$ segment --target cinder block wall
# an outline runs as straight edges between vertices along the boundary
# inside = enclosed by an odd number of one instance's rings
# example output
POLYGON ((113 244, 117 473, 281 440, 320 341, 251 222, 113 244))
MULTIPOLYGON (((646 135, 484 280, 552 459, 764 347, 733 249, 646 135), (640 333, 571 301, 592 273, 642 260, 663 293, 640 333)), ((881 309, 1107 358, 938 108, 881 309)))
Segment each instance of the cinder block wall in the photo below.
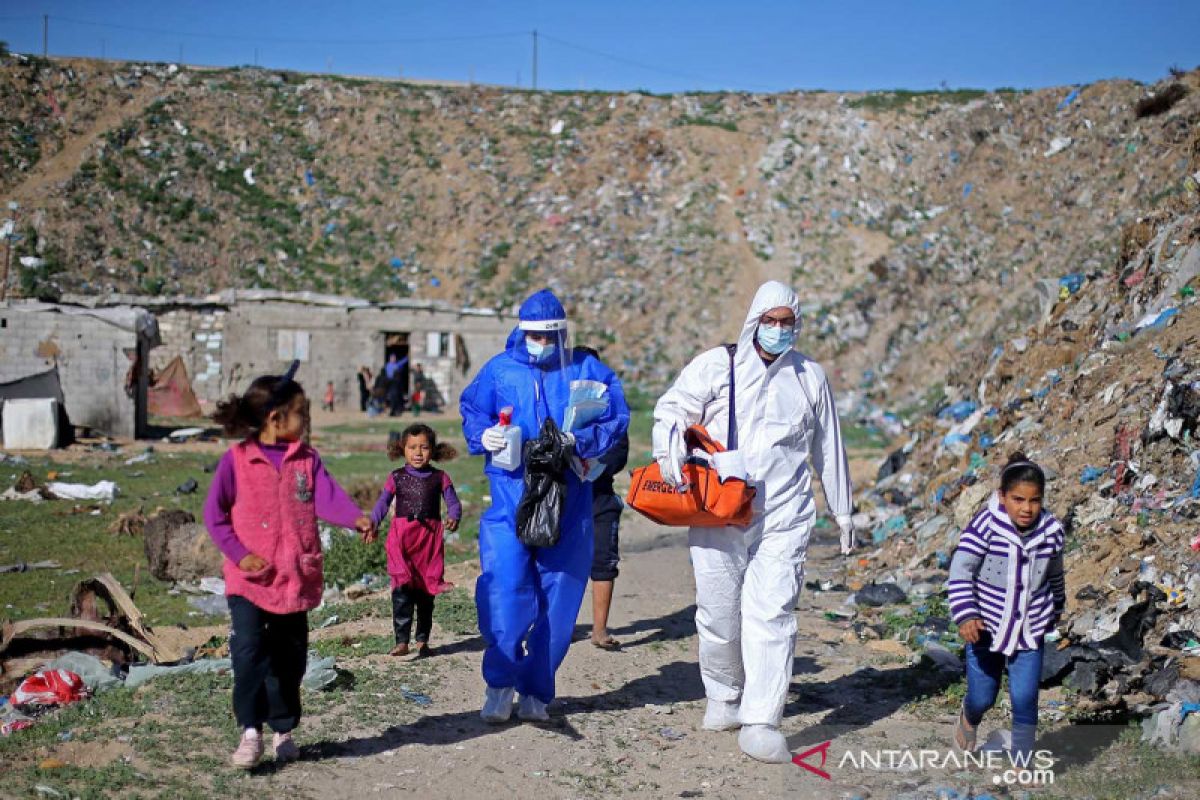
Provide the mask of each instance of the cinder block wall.
POLYGON ((153 370, 161 370, 177 355, 183 358, 195 394, 205 409, 210 411, 213 403, 232 391, 222 380, 222 354, 224 346, 224 325, 227 312, 224 308, 206 307, 202 308, 180 308, 156 313, 162 344, 152 351, 150 365, 153 370))
POLYGON ((308 353, 297 374, 314 404, 320 402, 327 381, 333 381, 338 408, 358 408, 357 371, 361 365, 369 366, 376 375, 384 362, 384 332, 408 332, 411 367, 420 362, 450 407, 456 407, 460 392, 488 358, 501 350, 513 322, 485 316, 466 315, 440 310, 376 308, 335 308, 286 303, 241 303, 231 308, 225 319, 221 355, 221 373, 226 391, 241 391, 255 376, 280 373, 290 361, 279 356, 279 331, 307 331, 308 353), (446 333, 460 337, 467 350, 470 366, 465 376, 456 366, 453 354, 430 355, 427 348, 428 333, 446 333))
POLYGON ((88 426, 113 435, 134 437, 136 429, 136 402, 124 391, 125 377, 133 362, 125 353, 135 354, 136 335, 94 317, 45 311, 25 311, 0 306, 0 382, 7 382, 50 369, 57 363, 65 397, 65 405, 72 424, 88 426))

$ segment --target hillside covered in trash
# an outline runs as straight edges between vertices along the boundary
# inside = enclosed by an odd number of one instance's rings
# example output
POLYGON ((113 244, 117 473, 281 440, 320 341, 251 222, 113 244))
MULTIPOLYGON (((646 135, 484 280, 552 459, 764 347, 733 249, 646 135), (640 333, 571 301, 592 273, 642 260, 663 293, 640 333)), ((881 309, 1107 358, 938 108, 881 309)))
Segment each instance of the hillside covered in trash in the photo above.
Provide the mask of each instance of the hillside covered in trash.
POLYGON ((1180 74, 1152 87, 1124 80, 1038 91, 741 94, 539 93, 483 87, 445 88, 243 68, 222 70, 84 60, 48 60, 12 55, 0 67, 0 196, 21 205, 16 219, 19 290, 32 297, 111 291, 195 295, 230 286, 315 290, 383 300, 405 295, 507 310, 531 288, 548 284, 568 300, 582 340, 601 347, 631 383, 661 387, 697 346, 733 336, 750 293, 765 278, 796 284, 805 301, 803 349, 831 363, 839 389, 861 388, 861 397, 891 412, 909 407, 943 376, 955 383, 1046 311, 1064 276, 1111 272, 1120 254, 1120 231, 1173 198, 1194 197, 1198 74, 1180 74))
MULTIPOLYGON (((1012 450, 1020 449, 1047 469, 1047 507, 1059 516, 1067 530, 1067 612, 1043 671, 1043 680, 1077 692, 1073 712, 1154 714, 1146 724, 1148 737, 1172 746, 1180 735, 1195 749, 1200 725, 1179 726, 1200 698, 1200 395, 1200 321, 1195 294, 1200 274, 1200 209, 1193 199, 1177 198, 1123 231, 1119 257, 1098 273, 1062 282, 1059 295, 1048 301, 1033 324, 960 373, 962 383, 945 387, 951 396, 902 432, 910 438, 881 464, 875 485, 860 497, 857 521, 877 549, 862 579, 894 584, 920 601, 943 588, 957 535, 996 488, 997 474, 1012 450)), ((916 625, 913 635, 936 642, 950 630, 943 624, 916 625)))

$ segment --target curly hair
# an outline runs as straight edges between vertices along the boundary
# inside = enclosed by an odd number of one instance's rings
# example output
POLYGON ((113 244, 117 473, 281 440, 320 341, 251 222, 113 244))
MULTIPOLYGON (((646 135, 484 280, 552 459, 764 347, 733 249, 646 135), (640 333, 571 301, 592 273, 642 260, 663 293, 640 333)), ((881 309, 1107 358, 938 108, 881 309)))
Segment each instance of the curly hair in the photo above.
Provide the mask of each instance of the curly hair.
POLYGON ((452 445, 438 442, 436 432, 428 425, 417 423, 409 426, 401 433, 397 435, 393 433, 389 438, 387 452, 389 459, 397 460, 403 457, 405 445, 410 438, 417 436, 425 436, 431 447, 433 461, 446 461, 457 457, 457 450, 452 445))

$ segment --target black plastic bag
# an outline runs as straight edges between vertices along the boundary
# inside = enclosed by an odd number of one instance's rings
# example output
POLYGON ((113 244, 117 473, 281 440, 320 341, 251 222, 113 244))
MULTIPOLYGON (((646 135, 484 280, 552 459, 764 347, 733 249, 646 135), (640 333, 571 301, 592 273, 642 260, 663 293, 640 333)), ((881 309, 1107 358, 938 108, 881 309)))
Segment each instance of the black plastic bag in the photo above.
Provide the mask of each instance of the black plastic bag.
POLYGON ((533 547, 550 547, 558 542, 561 531, 560 521, 566 493, 566 472, 569 467, 574 445, 549 417, 543 424, 538 437, 526 442, 523 448, 523 458, 525 469, 523 494, 517 509, 517 536, 523 544, 533 547))

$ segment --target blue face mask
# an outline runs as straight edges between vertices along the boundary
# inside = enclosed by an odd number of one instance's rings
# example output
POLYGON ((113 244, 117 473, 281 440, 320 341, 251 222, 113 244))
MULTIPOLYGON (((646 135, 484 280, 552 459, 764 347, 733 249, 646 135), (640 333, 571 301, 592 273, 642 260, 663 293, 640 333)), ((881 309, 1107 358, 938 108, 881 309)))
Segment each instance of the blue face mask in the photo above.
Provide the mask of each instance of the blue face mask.
POLYGON ((525 347, 530 356, 535 360, 540 361, 547 359, 554 353, 556 346, 554 343, 545 344, 533 341, 527 338, 525 341, 525 347))
POLYGON ((796 335, 794 330, 790 328, 782 328, 760 325, 757 331, 757 341, 764 351, 773 355, 779 355, 792 348, 796 335))

